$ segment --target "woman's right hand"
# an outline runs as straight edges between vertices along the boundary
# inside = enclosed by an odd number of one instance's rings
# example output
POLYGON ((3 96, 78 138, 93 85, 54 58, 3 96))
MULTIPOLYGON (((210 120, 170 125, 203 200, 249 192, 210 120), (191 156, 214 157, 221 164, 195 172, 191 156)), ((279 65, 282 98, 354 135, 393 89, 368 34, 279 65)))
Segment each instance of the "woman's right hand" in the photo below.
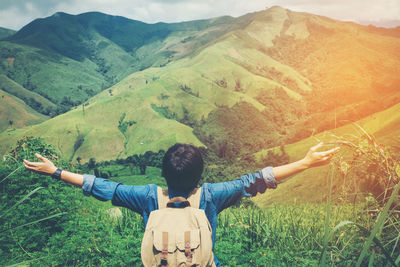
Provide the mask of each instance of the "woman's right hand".
POLYGON ((39 173, 47 175, 52 175, 57 169, 53 163, 53 162, 37 153, 34 155, 41 161, 39 162, 31 162, 25 159, 24 160, 23 162, 26 169, 39 173))
POLYGON ((313 147, 311 147, 306 155, 303 160, 302 160, 306 167, 307 168, 309 168, 324 165, 330 162, 330 161, 334 155, 338 152, 340 148, 338 147, 333 148, 329 150, 325 151, 318 152, 317 150, 323 146, 322 142, 317 145, 313 147))

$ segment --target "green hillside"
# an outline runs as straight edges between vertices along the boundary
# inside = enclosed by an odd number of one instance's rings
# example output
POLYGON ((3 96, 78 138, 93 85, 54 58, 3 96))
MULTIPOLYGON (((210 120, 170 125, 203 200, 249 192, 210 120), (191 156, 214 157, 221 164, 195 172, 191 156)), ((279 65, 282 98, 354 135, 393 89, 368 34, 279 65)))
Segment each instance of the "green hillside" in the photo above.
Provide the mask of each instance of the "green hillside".
POLYGON ((44 113, 53 116, 64 112, 72 107, 84 102, 89 98, 119 81, 131 73, 153 66, 163 66, 176 59, 189 55, 198 48, 216 39, 230 29, 233 18, 223 17, 215 19, 169 24, 161 23, 149 24, 116 16, 112 16, 96 12, 85 13, 76 16, 60 12, 47 18, 34 20, 15 34, 0 42, 0 74, 4 74, 27 89, 43 96, 58 104, 58 110, 44 113))
POLYGON ((37 112, 24 103, 25 102, 18 98, 12 95, 7 92, 0 89, 0 132, 6 131, 11 133, 17 128, 22 128, 31 125, 41 123, 49 118, 37 112))
MULTIPOLYGON (((163 68, 155 68, 133 74, 114 86, 89 100, 89 104, 59 116, 43 124, 28 130, 23 134, 42 136, 51 143, 57 143, 61 152, 67 155, 72 155, 75 140, 81 134, 85 136, 85 140, 75 154, 86 161, 95 155, 97 160, 113 159, 119 156, 125 157, 133 153, 142 153, 148 150, 156 151, 167 148, 176 142, 185 142, 203 146, 202 140, 208 141, 210 146, 217 146, 220 141, 226 138, 225 132, 230 128, 233 135, 237 130, 236 126, 248 133, 247 137, 252 134, 260 136, 260 142, 254 144, 243 138, 237 141, 249 143, 253 152, 263 140, 266 146, 276 143, 277 138, 273 132, 275 125, 268 124, 267 119, 259 114, 266 108, 252 97, 245 90, 249 84, 254 83, 259 87, 248 87, 254 90, 271 90, 277 86, 276 82, 262 77, 258 77, 224 57, 219 55, 225 48, 219 45, 208 47, 191 59, 182 59, 163 68), (240 113, 246 114, 246 109, 251 109, 253 113, 260 117, 263 125, 259 125, 260 132, 254 133, 249 131, 256 126, 250 116, 248 125, 229 125, 220 128, 220 122, 223 118, 214 121, 214 116, 228 112, 229 114, 240 113), (128 127, 123 134, 118 128, 119 122, 125 113, 124 121, 136 122, 128 127), (238 77, 244 77, 240 88, 235 88, 238 77), (228 69, 234 72, 224 76, 228 69), (193 128, 197 129, 198 136, 194 135, 193 128), (215 140, 209 140, 209 136, 215 136, 215 140), (272 132, 269 137, 266 132, 272 132), (208 116, 211 111, 213 116, 208 116)), ((8 133, 4 138, 11 140, 8 133)), ((287 99, 294 98, 284 94, 287 99)), ((238 124, 242 118, 237 118, 238 124)), ((253 56, 260 57, 261 53, 253 56)))
POLYGON ((96 71, 96 65, 90 61, 78 62, 51 52, 32 47, 17 44, 6 41, 0 41, 0 54, 1 60, 0 69, 0 73, 5 75, 28 90, 36 93, 48 99, 53 103, 61 104, 64 100, 66 108, 70 107, 74 104, 66 103, 72 101, 80 103, 83 100, 93 95, 101 90, 101 85, 104 81, 103 76, 96 71))
POLYGON ((16 31, 9 29, 1 27, 0 28, 0 40, 10 36, 16 33, 16 31))
MULTIPOLYGON (((339 22, 326 18, 303 13, 295 13, 276 6, 267 10, 250 14, 236 19, 226 18, 179 24, 154 24, 161 29, 178 29, 184 32, 171 32, 162 42, 156 41, 144 45, 135 52, 145 48, 154 55, 159 51, 166 51, 174 44, 184 47, 189 41, 182 42, 182 37, 193 34, 199 38, 189 39, 194 42, 191 51, 177 49, 179 55, 167 64, 135 72, 113 86, 91 98, 71 111, 30 129, 0 134, 0 140, 3 151, 23 135, 41 136, 54 145, 67 157, 80 157, 84 162, 93 156, 98 160, 109 160, 151 150, 156 151, 167 148, 176 142, 186 142, 208 147, 218 155, 234 161, 242 155, 273 147, 283 143, 298 141, 315 133, 331 128, 347 119, 355 120, 398 103, 400 80, 394 73, 399 60, 400 39, 390 35, 370 33, 365 27, 350 23, 339 22), (216 27, 221 35, 229 23, 233 24, 225 34, 195 49, 202 36, 216 27), (386 64, 370 72, 371 64, 378 65, 384 57, 386 64), (339 37, 349 44, 346 49, 340 48, 339 37), (351 68, 347 61, 358 62, 356 67, 351 68), (80 147, 75 146, 76 141, 83 138, 80 147), (335 64, 341 67, 340 75, 335 64), (354 37, 354 31, 358 31, 358 36, 354 37), (383 88, 382 84, 391 85, 383 88), (334 75, 340 76, 338 81, 334 75), (346 62, 338 60, 345 58, 346 62)), ((77 16, 59 14, 47 19, 43 25, 36 21, 19 32, 12 38, 28 43, 30 39, 22 38, 29 28, 37 24, 44 26, 66 16, 71 25, 77 24, 95 28, 99 21, 94 18, 106 18, 119 21, 125 19, 96 13, 90 13, 77 16), (88 17, 91 24, 82 24, 82 19, 88 17)), ((106 34, 103 29, 95 34, 120 44, 121 51, 128 48, 118 37, 120 32, 115 29, 106 34)), ((154 34, 149 25, 136 22, 128 22, 143 27, 142 33, 154 34)), ((129 28, 122 28, 124 34, 129 28)), ((63 57, 73 62, 71 58, 63 57)), ((93 77, 99 73, 93 72, 93 77)))
POLYGON ((0 89, 7 92, 12 95, 16 96, 16 97, 21 99, 33 109, 43 111, 42 113, 50 113, 50 111, 55 109, 56 105, 47 99, 40 95, 34 92, 28 90, 23 87, 10 79, 7 76, 0 74, 0 89))
MULTIPOLYGON (((326 199, 329 191, 329 183, 331 166, 324 166, 311 169, 294 176, 280 184, 276 190, 269 190, 266 194, 258 195, 254 202, 261 206, 266 206, 275 203, 285 204, 297 202, 320 202, 326 199)), ((400 152, 400 103, 388 109, 374 114, 373 114, 357 122, 362 128, 375 137, 378 143, 391 146, 400 152)), ((352 124, 347 125, 325 132, 316 135, 292 144, 285 145, 285 151, 289 156, 291 161, 299 160, 305 155, 308 149, 321 141, 328 143, 336 140, 334 136, 343 137, 353 135, 353 138, 362 135, 362 132, 352 124)), ((266 157, 268 150, 264 150, 256 154, 257 161, 262 165, 263 161, 269 161, 266 157)), ((275 150, 280 150, 276 147, 275 150)))

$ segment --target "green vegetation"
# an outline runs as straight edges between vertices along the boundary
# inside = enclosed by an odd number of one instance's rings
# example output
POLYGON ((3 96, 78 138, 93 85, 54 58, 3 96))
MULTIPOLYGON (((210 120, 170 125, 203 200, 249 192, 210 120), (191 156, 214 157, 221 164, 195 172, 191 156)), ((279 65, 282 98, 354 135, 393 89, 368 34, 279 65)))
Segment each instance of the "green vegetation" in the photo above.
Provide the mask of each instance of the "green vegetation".
POLYGON ((199 92, 197 91, 198 92, 194 92, 192 88, 186 85, 180 85, 180 89, 189 94, 196 97, 199 97, 199 92))
POLYGON ((7 131, 5 130, 11 131, 16 129, 14 128, 21 128, 30 125, 37 124, 44 121, 48 119, 48 117, 37 112, 27 105, 20 99, 0 89, 0 111, 1 115, 0 120, 0 132, 7 131))
POLYGON ((276 125, 266 116, 251 105, 245 102, 240 102, 231 107, 221 107, 211 112, 201 125, 195 128, 195 133, 204 144, 209 148, 216 152, 218 156, 234 160, 242 155, 254 153, 264 147, 276 146, 280 136, 277 130, 275 130, 276 125))
POLYGON ((400 107, 398 68, 400 43, 398 36, 381 29, 371 30, 365 27, 275 7, 238 18, 223 17, 215 19, 171 24, 149 24, 94 12, 75 16, 61 13, 31 23, 0 41, 0 112, 0 153, 11 151, 0 165, 0 265, 139 265, 140 238, 144 229, 140 217, 124 210, 122 218, 116 220, 108 215, 110 204, 84 198, 79 190, 23 170, 21 158, 34 159, 33 152, 37 151, 57 161, 57 165, 73 171, 84 172, 134 185, 153 183, 165 187, 160 168, 161 157, 166 149, 177 142, 200 146, 207 166, 202 182, 218 182, 237 178, 242 174, 270 165, 274 166, 299 159, 309 147, 322 140, 328 147, 342 145, 342 152, 332 165, 313 169, 295 176, 266 193, 242 202, 242 206, 225 210, 219 218, 216 254, 224 265, 245 266, 314 265, 363 266, 399 265, 400 261, 398 218, 400 107), (350 123, 357 121, 368 133, 350 123), (41 135, 42 139, 24 137, 41 135))
POLYGON ((124 147, 125 149, 128 142, 128 139, 126 134, 128 127, 132 126, 133 125, 137 123, 134 121, 124 121, 125 117, 126 117, 126 113, 123 113, 120 118, 118 122, 118 128, 120 131, 124 136, 125 138, 124 147))
MULTIPOLYGON (((318 203, 327 199, 329 188, 329 180, 326 178, 329 174, 329 167, 319 167, 296 175, 268 194, 261 195, 256 197, 258 203, 263 206, 275 203, 281 203, 290 204, 295 202, 318 203)), ((383 145, 392 147, 394 151, 400 151, 399 139, 400 105, 398 104, 389 109, 376 113, 357 122, 360 126, 377 140, 377 142, 383 145)), ((286 153, 289 157, 289 161, 299 160, 301 156, 305 154, 308 148, 322 141, 325 142, 327 148, 332 147, 332 143, 336 141, 340 137, 347 137, 347 139, 361 138, 365 133, 353 124, 349 124, 330 131, 323 132, 302 140, 298 142, 284 145, 286 153)), ((256 163, 260 166, 268 164, 262 160, 268 159, 268 154, 270 150, 275 154, 280 154, 280 147, 273 148, 260 151, 255 154, 256 163)), ((334 187, 334 194, 340 191, 340 187, 334 187)))
POLYGON ((53 116, 63 113, 80 104, 96 94, 108 88, 130 74, 154 66, 163 66, 177 58, 181 58, 192 53, 195 49, 212 41, 226 32, 230 27, 229 23, 231 19, 224 19, 197 21, 185 23, 169 24, 162 23, 150 24, 95 12, 87 13, 75 16, 59 12, 47 18, 33 21, 16 33, 0 28, 0 49, 0 74, 5 75, 15 83, 50 100, 53 104, 58 104, 58 110, 50 110, 43 106, 38 106, 36 102, 29 103, 36 110, 44 114, 53 116), (187 37, 200 35, 185 45, 179 42, 187 37), (216 27, 212 34, 202 34, 210 27, 216 27))
POLYGON ((151 104, 151 108, 156 112, 163 117, 167 119, 176 120, 178 120, 176 113, 171 112, 168 107, 162 106, 156 106, 155 104, 151 104))
POLYGON ((54 112, 40 107, 37 100, 26 103, 51 116, 68 111, 65 115, 27 129, 0 134, 1 151, 5 152, 10 145, 24 135, 43 136, 47 142, 57 146, 58 151, 72 158, 79 157, 84 163, 94 156, 103 161, 167 148, 178 141, 207 147, 231 161, 262 150, 267 150, 284 143, 293 143, 320 132, 346 124, 346 120, 354 121, 398 103, 400 96, 398 92, 399 81, 394 71, 400 60, 390 47, 398 48, 400 44, 398 38, 387 36, 387 32, 373 33, 360 26, 293 12, 276 7, 237 18, 224 18, 172 24, 149 24, 99 13, 88 13, 75 16, 61 13, 31 23, 16 34, 0 42, 0 71, 7 79, 47 98, 58 107, 54 112), (85 137, 80 149, 74 150, 76 124, 85 137), (135 127, 126 126, 127 120, 136 122, 135 127), (116 126, 124 112, 127 118, 116 126), (344 95, 346 99, 339 101, 338 95, 344 95), (381 65, 382 58, 387 59, 387 64, 381 65), (371 66, 382 66, 375 68, 371 77, 371 66), (57 37, 51 29, 57 29, 57 37), (107 149, 101 148, 107 143, 107 149))
POLYGON ((3 39, 12 35, 16 33, 16 31, 9 29, 5 29, 7 28, 0 27, 0 39, 3 39))
MULTIPOLYGON (((251 200, 245 199, 240 206, 227 209, 219 215, 215 251, 222 264, 226 266, 250 265, 261 266, 267 265, 280 266, 295 265, 299 266, 332 265, 344 266, 387 265, 396 266, 400 261, 400 245, 397 241, 400 233, 398 229, 398 208, 400 203, 396 197, 400 188, 400 168, 398 155, 391 148, 379 145, 371 135, 363 131, 363 139, 339 139, 336 143, 342 146, 343 155, 336 158, 330 173, 328 199, 325 203, 284 205, 278 204, 264 208, 257 207, 251 200), (334 187, 340 187, 340 195, 334 193, 334 187), (378 185, 378 191, 371 185, 378 185)), ((139 156, 135 155, 124 160, 97 162, 93 159, 77 169, 59 159, 52 146, 46 145, 40 138, 25 138, 19 141, 0 166, 1 179, 0 238, 1 264, 62 265, 140 265, 140 244, 144 229, 140 216, 124 209, 120 218, 111 216, 113 212, 109 203, 100 202, 92 198, 86 198, 76 189, 46 177, 23 170, 20 161, 24 158, 32 160, 36 151, 57 162, 58 166, 76 171, 89 173, 93 170, 96 175, 133 185, 146 183, 154 183, 164 187, 166 182, 160 177, 160 165, 163 152, 143 154, 147 167, 143 176, 139 156)), ((223 162, 209 150, 201 149, 209 170, 204 173, 205 181, 225 180, 229 175, 236 176, 246 170, 237 164, 229 170, 227 162, 223 162)), ((274 157, 279 162, 286 153, 281 147, 281 153, 274 157)))

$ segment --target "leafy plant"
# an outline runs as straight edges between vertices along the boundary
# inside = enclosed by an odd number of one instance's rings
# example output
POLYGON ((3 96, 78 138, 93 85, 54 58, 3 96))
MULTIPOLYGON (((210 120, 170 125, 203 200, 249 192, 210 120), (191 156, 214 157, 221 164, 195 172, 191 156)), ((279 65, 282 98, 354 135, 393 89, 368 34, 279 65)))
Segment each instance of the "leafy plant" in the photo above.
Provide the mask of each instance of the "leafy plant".
MULTIPOLYGON (((339 256, 344 250, 336 250, 333 246, 332 241, 335 232, 342 228, 350 226, 361 242, 353 248, 353 256, 358 255, 352 263, 358 266, 378 264, 376 262, 382 262, 396 266, 400 261, 400 247, 398 242, 400 234, 398 227, 398 218, 399 208, 398 193, 400 189, 400 169, 399 164, 394 155, 390 149, 378 144, 375 138, 369 134, 362 128, 355 124, 361 135, 361 138, 339 138, 335 143, 343 146, 346 148, 344 156, 340 158, 336 164, 336 168, 340 174, 342 180, 336 185, 341 186, 347 200, 350 192, 354 197, 354 205, 357 205, 358 200, 366 200, 357 212, 358 217, 362 214, 366 214, 372 216, 362 223, 352 220, 339 222, 332 230, 329 230, 327 225, 330 217, 329 208, 327 212, 323 249, 321 254, 320 263, 325 264, 325 252, 330 249, 331 254, 336 252, 339 256)), ((328 204, 331 205, 332 187, 334 183, 332 178, 331 181, 328 204)))

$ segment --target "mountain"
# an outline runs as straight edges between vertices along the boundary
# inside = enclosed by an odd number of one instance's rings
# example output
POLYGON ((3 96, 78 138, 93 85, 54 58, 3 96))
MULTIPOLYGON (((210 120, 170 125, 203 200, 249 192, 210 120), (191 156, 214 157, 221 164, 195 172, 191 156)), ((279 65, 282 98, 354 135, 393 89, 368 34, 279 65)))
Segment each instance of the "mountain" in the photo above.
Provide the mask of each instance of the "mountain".
POLYGON ((112 16, 96 12, 85 13, 77 16, 59 12, 50 17, 35 20, 24 27, 15 34, 0 42, 0 73, 5 75, 27 89, 40 94, 58 106, 58 110, 37 110, 45 114, 53 116, 65 112, 70 108, 82 103, 92 96, 114 84, 131 73, 154 66, 162 66, 175 59, 187 56, 200 46, 208 43, 224 33, 230 28, 232 18, 226 17, 215 19, 172 24, 159 23, 155 24, 149 24, 116 16, 112 16))
POLYGON ((0 28, 0 40, 10 36, 16 33, 16 31, 9 29, 1 27, 0 28))
MULTIPOLYGON (((110 46, 117 47, 121 53, 128 53, 126 64, 134 64, 127 68, 110 64, 109 72, 114 75, 119 71, 132 72, 127 77, 68 112, 29 128, 0 134, 0 150, 5 152, 14 141, 24 135, 41 136, 58 148, 66 157, 73 158, 80 157, 83 162, 94 156, 97 160, 109 160, 151 150, 165 149, 176 142, 184 142, 207 147, 220 156, 233 161, 240 157, 285 143, 292 143, 319 132, 345 124, 345 120, 356 120, 394 105, 400 102, 400 78, 397 72, 400 59, 400 40, 395 29, 388 31, 335 20, 310 14, 294 12, 278 7, 273 7, 267 10, 253 13, 237 18, 224 17, 210 20, 172 24, 147 24, 97 13, 84 14, 75 16, 59 13, 47 19, 33 22, 4 42, 33 51, 51 51, 45 53, 58 55, 61 61, 67 59, 77 65, 89 61, 98 67, 90 58, 94 46, 87 35, 110 44, 106 48, 93 51, 109 55, 104 61, 118 57, 118 50, 107 50, 110 46), (117 36, 127 36, 128 30, 121 21, 136 27, 138 36, 130 36, 126 43, 117 36), (36 40, 27 28, 44 24, 37 33, 55 31, 36 40), (55 48, 64 38, 67 45, 62 49, 55 48), (110 19, 111 23, 100 23, 98 17, 110 19), (45 42, 37 42, 48 35, 55 37, 45 42), (57 24, 58 19, 65 17, 68 24, 57 24), (113 20, 119 21, 114 27, 113 20), (80 40, 76 45, 73 40, 80 40)), ((60 95, 75 97, 77 90, 61 91, 60 95)), ((78 80, 80 75, 89 81, 88 74, 79 70, 73 73, 78 80)), ((60 82, 62 76, 53 72, 55 81, 60 82)), ((94 70, 100 81, 105 76, 94 70)))

